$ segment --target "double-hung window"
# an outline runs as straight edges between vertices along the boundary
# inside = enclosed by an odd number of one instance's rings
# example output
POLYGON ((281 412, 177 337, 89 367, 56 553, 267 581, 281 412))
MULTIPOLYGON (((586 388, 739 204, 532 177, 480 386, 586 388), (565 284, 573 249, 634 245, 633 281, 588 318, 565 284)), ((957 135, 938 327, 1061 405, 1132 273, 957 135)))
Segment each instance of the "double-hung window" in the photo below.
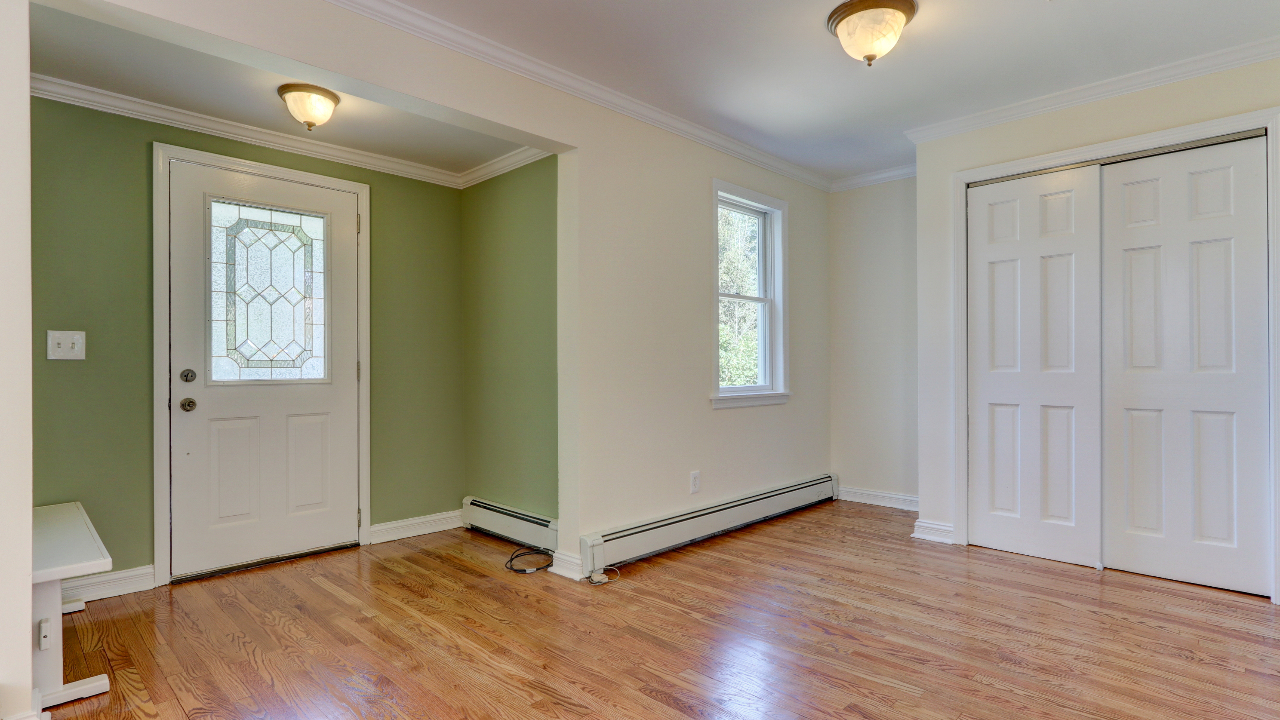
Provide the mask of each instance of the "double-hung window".
POLYGON ((716 180, 716 221, 718 260, 717 302, 718 326, 718 381, 712 400, 715 408, 783 403, 788 397, 785 383, 783 281, 785 203, 716 180))

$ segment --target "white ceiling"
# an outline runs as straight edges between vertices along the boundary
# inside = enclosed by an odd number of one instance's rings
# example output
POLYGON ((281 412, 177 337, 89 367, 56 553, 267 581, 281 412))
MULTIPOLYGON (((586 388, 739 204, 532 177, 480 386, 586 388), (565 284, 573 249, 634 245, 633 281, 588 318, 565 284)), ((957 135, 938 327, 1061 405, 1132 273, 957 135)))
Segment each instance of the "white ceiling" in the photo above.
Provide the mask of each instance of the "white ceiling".
POLYGON ((924 0, 896 49, 869 69, 846 56, 824 22, 839 0, 397 0, 330 0, 356 10, 401 13, 404 5, 835 180, 914 163, 914 148, 904 131, 1280 36, 1280 3, 1275 0, 924 0))
POLYGON ((224 120, 424 165, 454 173, 463 173, 522 148, 518 144, 341 92, 342 102, 330 122, 310 132, 290 116, 276 93, 277 86, 297 79, 217 57, 33 3, 31 7, 31 72, 224 120))

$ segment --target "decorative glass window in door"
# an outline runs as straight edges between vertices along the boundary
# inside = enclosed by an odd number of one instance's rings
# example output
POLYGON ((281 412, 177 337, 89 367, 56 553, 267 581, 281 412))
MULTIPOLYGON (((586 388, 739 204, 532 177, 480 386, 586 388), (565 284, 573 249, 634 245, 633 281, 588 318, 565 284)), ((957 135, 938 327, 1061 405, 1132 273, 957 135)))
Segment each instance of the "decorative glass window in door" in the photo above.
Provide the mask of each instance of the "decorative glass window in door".
POLYGON ((211 202, 211 380, 216 381, 291 380, 322 380, 327 378, 325 290, 325 217, 251 206, 225 201, 211 202))

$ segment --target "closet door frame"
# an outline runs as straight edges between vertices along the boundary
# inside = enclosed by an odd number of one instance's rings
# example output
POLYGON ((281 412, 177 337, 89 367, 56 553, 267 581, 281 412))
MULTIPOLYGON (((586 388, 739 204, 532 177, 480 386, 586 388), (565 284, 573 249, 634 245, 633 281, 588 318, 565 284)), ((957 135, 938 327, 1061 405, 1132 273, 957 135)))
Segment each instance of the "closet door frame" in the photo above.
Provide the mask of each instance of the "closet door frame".
POLYGON ((952 527, 929 521, 917 521, 914 538, 967 545, 969 540, 968 345, 968 224, 967 191, 970 185, 1027 173, 1034 173, 1104 161, 1119 156, 1255 130, 1266 130, 1267 146, 1268 197, 1269 369, 1270 446, 1268 475, 1271 501, 1271 553, 1269 562, 1272 580, 1271 601, 1280 605, 1280 421, 1280 297, 1280 161, 1280 107, 1215 120, 955 173, 952 177, 952 231, 954 239, 952 317, 953 338, 952 371, 949 382, 953 391, 954 443, 952 503, 952 527))

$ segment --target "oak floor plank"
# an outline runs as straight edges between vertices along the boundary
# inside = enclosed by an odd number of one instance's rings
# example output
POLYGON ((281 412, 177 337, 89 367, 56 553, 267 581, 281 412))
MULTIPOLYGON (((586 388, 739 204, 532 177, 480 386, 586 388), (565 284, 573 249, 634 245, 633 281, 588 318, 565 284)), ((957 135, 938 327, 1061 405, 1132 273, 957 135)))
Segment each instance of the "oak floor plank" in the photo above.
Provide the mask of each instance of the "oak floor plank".
POLYGON ((73 615, 62 615, 64 653, 63 657, 64 669, 64 682, 69 682, 93 676, 89 669, 88 660, 82 645, 73 615))
POLYGON ((55 719, 151 718, 465 720, 678 720, 685 718, 808 720, 1262 720, 1280 718, 1280 611, 1268 599, 1125 573, 1073 566, 975 547, 957 547, 912 540, 913 513, 834 501, 624 566, 622 580, 598 588, 543 573, 517 576, 501 568, 513 545, 477 532, 454 530, 316 556, 103 601, 63 618, 67 673, 111 673, 112 693, 53 708, 55 719))

